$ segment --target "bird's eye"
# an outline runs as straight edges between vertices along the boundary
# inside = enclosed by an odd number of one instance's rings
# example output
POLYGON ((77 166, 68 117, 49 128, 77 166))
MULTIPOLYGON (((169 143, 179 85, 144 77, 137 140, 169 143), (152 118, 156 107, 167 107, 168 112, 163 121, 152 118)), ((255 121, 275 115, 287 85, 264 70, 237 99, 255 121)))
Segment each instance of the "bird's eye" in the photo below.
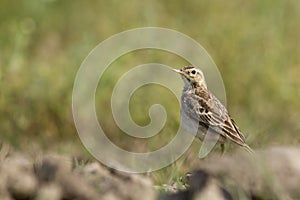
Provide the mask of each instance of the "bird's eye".
POLYGON ((196 71, 194 70, 193 69, 191 73, 193 74, 196 74, 196 71))

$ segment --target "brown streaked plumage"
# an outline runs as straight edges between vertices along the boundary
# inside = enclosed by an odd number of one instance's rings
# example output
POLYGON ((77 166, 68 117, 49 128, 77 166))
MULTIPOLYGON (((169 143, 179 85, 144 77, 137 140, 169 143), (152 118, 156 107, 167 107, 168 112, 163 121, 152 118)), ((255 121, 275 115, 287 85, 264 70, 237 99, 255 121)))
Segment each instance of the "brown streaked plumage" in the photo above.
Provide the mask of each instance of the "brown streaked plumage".
POLYGON ((185 128, 189 129, 189 125, 191 121, 198 127, 197 136, 200 140, 203 140, 208 130, 212 130, 216 137, 218 141, 221 145, 222 153, 224 153, 224 143, 228 140, 236 144, 245 148, 249 152, 254 152, 245 142, 245 138, 234 121, 230 116, 226 108, 207 88, 204 76, 202 71, 192 66, 187 66, 183 68, 178 70, 174 69, 177 73, 179 73, 184 81, 184 87, 182 92, 181 103, 181 114, 183 119, 183 123, 188 122, 185 128))

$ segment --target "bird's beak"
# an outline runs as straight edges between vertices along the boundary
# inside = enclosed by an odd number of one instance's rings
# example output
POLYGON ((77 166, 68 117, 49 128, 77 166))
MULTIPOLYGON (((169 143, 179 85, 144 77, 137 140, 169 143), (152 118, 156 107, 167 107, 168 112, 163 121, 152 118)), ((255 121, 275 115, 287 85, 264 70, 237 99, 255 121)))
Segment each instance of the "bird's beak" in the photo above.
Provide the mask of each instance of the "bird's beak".
POLYGON ((180 74, 182 74, 182 71, 178 69, 171 69, 174 71, 180 74))

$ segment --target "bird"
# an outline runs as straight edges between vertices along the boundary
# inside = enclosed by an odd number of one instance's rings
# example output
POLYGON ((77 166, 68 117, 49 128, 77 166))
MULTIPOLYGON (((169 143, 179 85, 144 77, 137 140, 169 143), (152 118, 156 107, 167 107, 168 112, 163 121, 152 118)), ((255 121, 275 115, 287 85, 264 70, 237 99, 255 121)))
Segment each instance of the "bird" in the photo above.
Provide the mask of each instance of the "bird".
POLYGON ((220 143, 222 155, 225 153, 225 143, 228 142, 233 143, 243 148, 250 153, 255 152, 245 143, 245 137, 235 122, 231 117, 225 106, 215 97, 213 93, 208 90, 203 72, 199 69, 193 66, 186 66, 180 69, 174 69, 172 70, 180 74, 184 82, 181 98, 181 107, 180 112, 183 125, 185 129, 193 131, 196 126, 196 137, 203 141, 207 137, 211 140, 216 140, 216 143, 220 143), (209 130, 211 134, 207 134, 209 130))

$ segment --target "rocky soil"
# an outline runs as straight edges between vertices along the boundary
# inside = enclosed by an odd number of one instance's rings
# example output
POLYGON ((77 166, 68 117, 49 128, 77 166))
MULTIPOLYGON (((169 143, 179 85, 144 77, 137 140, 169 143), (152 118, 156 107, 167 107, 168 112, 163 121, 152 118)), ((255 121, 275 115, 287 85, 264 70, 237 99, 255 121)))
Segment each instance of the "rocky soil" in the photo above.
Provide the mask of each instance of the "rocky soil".
POLYGON ((32 158, 27 155, 22 153, 8 152, 2 148, 0 162, 0 199, 3 200, 36 200, 99 200, 113 200, 126 199, 135 200, 139 199, 152 200, 156 198, 156 193, 149 178, 145 176, 139 175, 124 174, 104 167, 97 162, 90 162, 79 166, 77 161, 70 157, 64 157, 57 155, 47 155, 36 158, 32 158))
POLYGON ((7 146, 3 146, 0 153, 0 200, 94 200, 98 199, 109 200, 152 200, 157 199, 161 200, 204 199, 218 200, 222 199, 300 199, 300 148, 292 147, 278 147, 265 150, 257 150, 254 155, 250 156, 249 154, 242 152, 231 155, 219 156, 221 155, 212 156, 205 160, 194 163, 194 171, 187 176, 187 185, 186 189, 178 189, 170 186, 170 190, 165 193, 161 194, 155 188, 150 178, 144 175, 136 175, 121 173, 111 169, 106 168, 96 161, 92 161, 84 164, 80 164, 77 159, 52 154, 33 158, 23 153, 10 151, 7 146))

